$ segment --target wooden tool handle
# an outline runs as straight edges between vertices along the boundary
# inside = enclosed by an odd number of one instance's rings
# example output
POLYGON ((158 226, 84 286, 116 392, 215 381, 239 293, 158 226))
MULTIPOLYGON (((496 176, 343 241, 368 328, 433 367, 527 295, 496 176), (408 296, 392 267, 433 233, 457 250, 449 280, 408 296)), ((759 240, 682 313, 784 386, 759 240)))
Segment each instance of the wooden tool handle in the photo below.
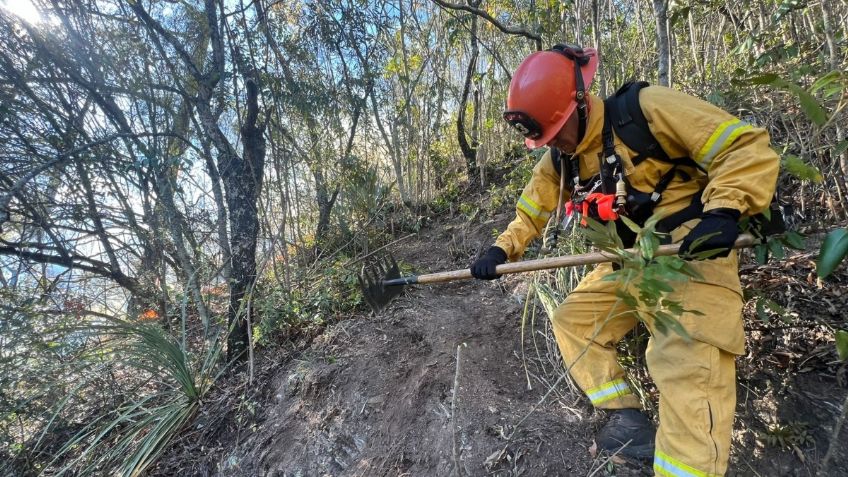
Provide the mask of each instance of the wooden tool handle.
MULTIPOLYGON (((594 252, 582 254, 545 258, 504 264, 496 267, 496 273, 501 274, 510 274, 583 265, 595 264, 613 261, 617 259, 616 255, 605 252, 594 252)), ((417 276, 417 283, 422 284, 445 282, 473 278, 469 269, 451 271, 421 275, 417 276)), ((739 236, 732 248, 736 249, 749 247, 757 243, 757 239, 747 233, 739 236)), ((667 256, 677 254, 681 244, 661 245, 655 252, 654 256, 667 256)), ((634 249, 628 249, 629 252, 634 252, 634 249)))

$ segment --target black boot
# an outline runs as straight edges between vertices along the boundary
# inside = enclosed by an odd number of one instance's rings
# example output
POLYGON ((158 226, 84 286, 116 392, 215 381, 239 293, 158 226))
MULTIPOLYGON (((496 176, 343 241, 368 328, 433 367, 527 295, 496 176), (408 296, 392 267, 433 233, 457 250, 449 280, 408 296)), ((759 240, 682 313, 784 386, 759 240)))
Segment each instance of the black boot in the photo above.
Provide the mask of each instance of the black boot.
POLYGON ((656 431, 651 421, 640 411, 636 409, 622 409, 612 411, 608 422, 599 432, 596 437, 597 447, 614 453, 620 449, 620 455, 637 459, 652 459, 654 455, 654 443, 656 431))

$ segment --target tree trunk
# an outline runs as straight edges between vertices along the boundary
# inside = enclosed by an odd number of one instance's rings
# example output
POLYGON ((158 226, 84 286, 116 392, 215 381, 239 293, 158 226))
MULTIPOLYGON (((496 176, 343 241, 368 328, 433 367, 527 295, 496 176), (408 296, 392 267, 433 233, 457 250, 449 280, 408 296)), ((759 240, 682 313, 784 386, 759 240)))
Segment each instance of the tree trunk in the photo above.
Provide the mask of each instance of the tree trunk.
POLYGON ((334 191, 330 192, 329 187, 323 173, 321 166, 317 165, 312 170, 315 182, 316 196, 316 200, 318 207, 319 216, 315 232, 315 240, 316 256, 320 253, 324 240, 327 235, 327 230, 329 227, 331 213, 341 188, 337 185, 334 191))
MULTIPOLYGON (((592 14, 593 37, 594 47, 598 50, 599 60, 602 53, 601 42, 600 21, 599 0, 592 0, 592 6, 591 4, 592 14)), ((599 89, 601 98, 606 98, 607 94, 607 83, 603 68, 603 61, 599 61, 599 65, 595 77, 599 79, 599 89)))
MULTIPOLYGON (((469 182, 475 180, 479 173, 477 165, 476 144, 469 144, 466 135, 465 117, 466 113, 468 98, 471 90, 479 52, 477 40, 477 16, 473 15, 471 19, 471 55, 466 72, 466 76, 458 110, 457 121, 457 138, 467 166, 467 173, 469 182)), ((469 6, 478 7, 480 0, 473 2, 469 2, 469 6)))
POLYGON ((249 78, 246 82, 247 94, 247 114, 241 130, 243 145, 243 159, 234 154, 226 158, 227 162, 219 168, 226 189, 231 233, 230 246, 232 257, 230 283, 230 300, 228 312, 228 324, 231 330, 228 340, 227 360, 244 359, 249 339, 248 325, 251 321, 249 303, 256 276, 256 247, 259 228, 257 200, 261 191, 265 157, 264 124, 257 125, 258 115, 258 89, 255 80, 249 78))
MULTIPOLYGON (((832 15, 832 7, 828 0, 823 0, 820 5, 826 41, 829 57, 830 69, 834 71, 839 71, 840 57, 839 47, 834 37, 833 26, 831 19, 832 15)), ((839 165, 841 170, 841 181, 844 188, 848 191, 848 150, 844 150, 838 158, 839 165)), ((846 139, 846 136, 842 121, 836 121, 835 126, 837 137, 837 145, 846 139)))
POLYGON ((667 0, 653 0, 653 4, 655 15, 658 64, 658 84, 664 86, 670 86, 670 53, 667 16, 667 0))

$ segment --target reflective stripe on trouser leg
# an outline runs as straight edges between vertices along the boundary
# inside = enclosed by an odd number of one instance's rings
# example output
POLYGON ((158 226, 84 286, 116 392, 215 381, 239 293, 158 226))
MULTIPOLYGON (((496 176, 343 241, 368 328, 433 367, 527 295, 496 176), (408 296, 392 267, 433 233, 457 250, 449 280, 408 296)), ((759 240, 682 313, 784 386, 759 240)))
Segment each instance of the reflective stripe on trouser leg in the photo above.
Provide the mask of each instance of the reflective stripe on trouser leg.
POLYGON ((632 393, 624 379, 617 379, 597 387, 589 389, 585 391, 591 402, 596 407, 608 401, 622 397, 632 393))
POLYGON ((660 393, 659 408, 659 427, 657 432, 654 468, 657 475, 669 477, 694 477, 723 475, 727 469, 736 399, 735 380, 735 355, 718 347, 714 343, 728 340, 720 334, 741 333, 741 299, 736 292, 720 286, 697 282, 690 282, 680 288, 673 299, 679 299, 684 308, 702 311, 703 317, 685 313, 681 318, 681 323, 693 337, 690 341, 669 330, 666 334, 654 332, 649 342, 646 354, 649 371, 660 393), (740 329, 735 326, 738 320, 740 329))
POLYGON ((624 380, 624 371, 618 363, 615 344, 635 326, 637 320, 631 315, 626 313, 626 308, 618 302, 615 292, 616 282, 602 281, 602 277, 612 272, 610 264, 604 264, 585 277, 556 310, 552 324, 555 336, 566 366, 571 366, 570 375, 596 407, 606 409, 641 408, 639 401, 631 392, 624 380))

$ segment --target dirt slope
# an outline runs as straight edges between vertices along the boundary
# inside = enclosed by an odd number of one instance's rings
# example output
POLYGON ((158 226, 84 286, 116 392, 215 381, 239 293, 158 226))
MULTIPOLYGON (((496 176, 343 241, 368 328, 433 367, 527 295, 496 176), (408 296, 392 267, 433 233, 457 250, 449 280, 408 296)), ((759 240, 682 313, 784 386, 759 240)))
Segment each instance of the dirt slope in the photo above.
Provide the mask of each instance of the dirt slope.
MULTIPOLYGON (((526 420, 509 442, 505 439, 539 399, 544 390, 528 390, 522 362, 515 354, 519 348, 521 305, 493 283, 463 282, 429 287, 417 287, 397 300, 382 315, 339 323, 317 340, 311 351, 281 368, 270 385, 274 392, 259 429, 231 453, 232 466, 222 471, 250 475, 452 475, 458 463, 463 475, 482 475, 492 472, 501 475, 585 475, 593 462, 588 451, 596 419, 590 411, 579 417, 555 402, 546 403, 526 420), (457 347, 461 347, 457 374, 457 347)), ((421 241, 396 248, 400 259, 417 264, 422 271, 446 269, 455 266, 430 244, 446 242, 433 231, 421 241)))
MULTIPOLYGON (((153 474, 160 475, 339 476, 397 476, 487 475, 516 476, 652 475, 651 469, 608 460, 591 452, 592 436, 605 420, 565 379, 540 407, 530 412, 562 371, 549 351, 521 357, 522 279, 512 278, 493 282, 470 281, 412 288, 379 316, 359 316, 334 323, 301 351, 273 355, 268 351, 258 357, 255 384, 246 385, 241 374, 231 378, 205 406, 194 429, 184 433, 153 474), (533 389, 527 389, 526 363, 533 389)), ((762 326, 752 300, 746 307, 748 354, 737 361, 739 372, 738 401, 730 475, 815 476, 828 445, 848 387, 848 368, 836 360, 830 326, 848 327, 848 274, 844 268, 828 283, 815 283, 811 255, 796 255, 767 267, 743 266, 744 285, 784 305, 792 323, 762 326)), ((506 225, 507 215, 469 230, 462 224, 440 224, 392 248, 399 259, 416 264, 418 273, 462 267, 474 249, 488 245, 491 227, 506 225)), ((826 475, 848 475, 848 445, 836 445, 826 475)), ((538 325, 524 338, 525 348, 552 346, 538 325)), ((839 440, 848 443, 848 424, 839 440)))

